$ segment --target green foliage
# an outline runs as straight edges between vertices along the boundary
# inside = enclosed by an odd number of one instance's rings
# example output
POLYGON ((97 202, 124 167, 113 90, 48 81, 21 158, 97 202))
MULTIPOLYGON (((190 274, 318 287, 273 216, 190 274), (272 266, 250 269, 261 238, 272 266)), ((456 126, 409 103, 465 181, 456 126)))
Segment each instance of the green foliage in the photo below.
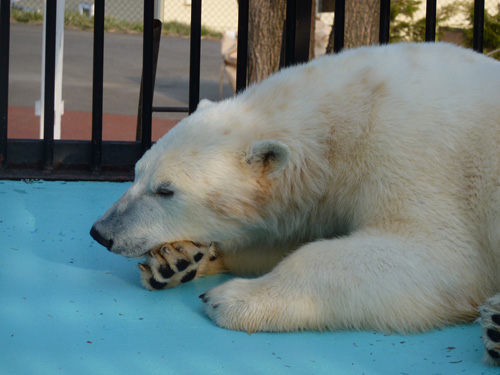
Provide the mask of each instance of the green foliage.
MULTIPOLYGON (((191 25, 175 21, 171 21, 169 22, 163 23, 162 34, 166 35, 185 36, 190 36, 190 26, 191 25)), ((216 39, 220 39, 222 35, 221 33, 213 30, 209 28, 202 25, 201 32, 202 37, 207 37, 216 39)))
POLYGON ((143 31, 143 22, 125 21, 119 20, 113 17, 105 17, 105 23, 104 27, 106 31, 119 32, 125 33, 129 32, 133 32, 142 33, 143 31))
POLYGON ((43 20, 43 13, 35 11, 24 11, 17 9, 13 8, 11 11, 11 18, 18 22, 24 23, 28 23, 42 22, 43 20))
MULTIPOLYGON (((390 42, 409 41, 425 41, 425 36, 426 21, 425 17, 415 20, 415 16, 420 7, 422 0, 391 0, 390 19, 391 23, 390 34, 390 42)), ((437 10, 436 21, 436 39, 439 40, 442 38, 442 32, 440 25, 455 16, 460 10, 458 1, 441 7, 437 10)))
MULTIPOLYGON (((483 46, 485 53, 496 50, 500 48, 500 4, 499 6, 499 12, 495 15, 490 15, 488 11, 485 9, 484 18, 483 46)), ((473 4, 467 4, 466 6, 467 17, 470 27, 465 30, 465 39, 468 47, 472 47, 473 39, 473 31, 474 9, 473 4)), ((500 60, 500 51, 493 54, 491 56, 500 60)))
POLYGON ((164 33, 168 35, 172 35, 189 36, 190 34, 190 25, 183 23, 175 21, 171 21, 171 22, 164 23, 162 27, 162 33, 164 33))
POLYGON ((89 18, 88 15, 81 15, 77 12, 65 12, 65 26, 69 26, 75 28, 86 30, 93 29, 93 18, 89 18))
MULTIPOLYGON (((117 32, 128 33, 132 32, 143 33, 143 22, 124 21, 111 17, 105 17, 105 30, 111 32, 117 32)), ((82 15, 77 12, 66 11, 65 14, 65 26, 83 30, 92 30, 94 25, 94 19, 84 14, 82 15)), ((17 9, 12 9, 11 18, 17 22, 26 23, 38 23, 43 22, 43 13, 34 11, 24 11, 17 9)), ((162 35, 183 36, 190 36, 190 25, 174 21, 165 23, 162 25, 162 35)), ((217 39, 221 39, 221 33, 206 27, 202 26, 201 31, 202 37, 207 37, 217 39)))
POLYGON ((202 25, 201 29, 201 33, 202 37, 206 37, 215 39, 219 39, 222 37, 222 33, 211 29, 202 25))
POLYGON ((397 42, 409 40, 419 40, 415 39, 420 33, 418 30, 417 24, 414 20, 415 13, 417 12, 422 1, 420 0, 392 0, 390 7, 390 42, 397 42))

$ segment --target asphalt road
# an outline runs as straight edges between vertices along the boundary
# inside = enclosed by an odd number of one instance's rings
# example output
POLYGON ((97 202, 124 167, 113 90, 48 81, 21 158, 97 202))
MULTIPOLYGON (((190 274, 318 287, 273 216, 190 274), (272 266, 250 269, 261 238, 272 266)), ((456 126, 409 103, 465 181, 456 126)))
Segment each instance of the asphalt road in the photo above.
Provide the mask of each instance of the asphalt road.
MULTIPOLYGON (((139 94, 140 78, 142 66, 142 35, 105 33, 104 78, 104 113, 136 115, 139 94)), ((11 29, 9 91, 9 106, 34 107, 34 102, 40 98, 41 64, 43 30, 42 25, 12 24, 11 29)), ((64 41, 63 96, 66 111, 92 111, 92 76, 93 32, 65 29, 64 41)), ((155 106, 186 106, 188 101, 189 38, 162 37, 158 65, 154 102, 155 106)), ((219 81, 222 58, 220 52, 220 42, 204 40, 202 44, 200 97, 212 100, 220 100, 219 81)), ((232 96, 232 91, 224 78, 223 97, 232 96)), ((177 119, 180 114, 155 114, 155 117, 177 119)))

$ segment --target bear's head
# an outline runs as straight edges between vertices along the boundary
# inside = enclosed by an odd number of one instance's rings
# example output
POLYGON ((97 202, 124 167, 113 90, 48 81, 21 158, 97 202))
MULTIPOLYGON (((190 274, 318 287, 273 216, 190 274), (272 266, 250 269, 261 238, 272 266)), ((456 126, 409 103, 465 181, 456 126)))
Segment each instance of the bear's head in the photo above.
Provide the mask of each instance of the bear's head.
POLYGON ((265 134, 252 130, 251 119, 242 118, 242 114, 232 112, 221 103, 216 105, 203 102, 195 113, 182 121, 154 145, 138 162, 135 169, 135 181, 119 200, 111 206, 105 214, 94 223, 91 232, 92 237, 112 252, 126 256, 139 257, 163 243, 186 240, 207 244, 213 242, 229 246, 233 243, 245 242, 250 234, 265 226, 272 209, 271 196, 279 194, 279 185, 290 159, 290 149, 284 142, 273 139, 265 139, 265 134))

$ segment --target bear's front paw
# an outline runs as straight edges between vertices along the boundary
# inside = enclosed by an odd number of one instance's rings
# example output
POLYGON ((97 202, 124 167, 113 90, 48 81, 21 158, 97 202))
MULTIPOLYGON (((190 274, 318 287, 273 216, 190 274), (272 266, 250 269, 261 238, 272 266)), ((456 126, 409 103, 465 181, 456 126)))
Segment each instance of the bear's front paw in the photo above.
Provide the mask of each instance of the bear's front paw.
POLYGON ((216 273, 223 270, 222 261, 216 254, 214 245, 203 245, 195 242, 187 241, 182 241, 163 245, 151 251, 146 258, 145 263, 139 263, 142 283, 148 290, 157 290, 171 288, 178 285, 206 275, 216 273))
POLYGON ((318 329, 311 322, 317 321, 315 317, 316 311, 309 298, 301 298, 287 291, 287 286, 272 282, 265 276, 257 279, 234 279, 210 290, 200 296, 205 305, 205 310, 209 317, 218 325, 224 328, 243 331, 250 333, 261 331, 275 332, 294 331, 304 329, 318 329))
POLYGON ((483 340, 486 350, 485 360, 490 364, 500 366, 500 294, 498 294, 493 297, 488 299, 484 305, 479 308, 481 314, 480 321, 482 326, 483 340))
POLYGON ((214 288, 199 296, 205 304, 205 310, 209 317, 218 325, 224 328, 245 331, 249 333, 265 329, 262 324, 263 317, 267 312, 267 305, 265 298, 261 298, 259 289, 256 284, 256 280, 238 279, 234 279, 214 288))

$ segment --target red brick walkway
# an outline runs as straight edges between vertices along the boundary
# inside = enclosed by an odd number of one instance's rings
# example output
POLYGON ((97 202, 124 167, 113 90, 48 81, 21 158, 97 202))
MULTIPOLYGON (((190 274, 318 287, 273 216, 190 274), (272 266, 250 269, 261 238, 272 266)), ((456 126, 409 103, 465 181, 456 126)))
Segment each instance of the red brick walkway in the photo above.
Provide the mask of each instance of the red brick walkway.
MULTIPOLYGON (((39 117, 35 115, 33 107, 23 107, 9 106, 8 131, 8 138, 17 138, 38 139, 40 131, 40 122, 39 117)), ((133 116, 112 114, 103 114, 103 140, 127 141, 131 141, 135 140, 137 117, 133 116)), ((62 134, 60 138, 68 140, 91 140, 91 134, 92 114, 89 112, 65 111, 61 121, 62 134)), ((166 120, 153 118, 153 123, 152 136, 154 142, 173 127, 179 120, 166 120)))

